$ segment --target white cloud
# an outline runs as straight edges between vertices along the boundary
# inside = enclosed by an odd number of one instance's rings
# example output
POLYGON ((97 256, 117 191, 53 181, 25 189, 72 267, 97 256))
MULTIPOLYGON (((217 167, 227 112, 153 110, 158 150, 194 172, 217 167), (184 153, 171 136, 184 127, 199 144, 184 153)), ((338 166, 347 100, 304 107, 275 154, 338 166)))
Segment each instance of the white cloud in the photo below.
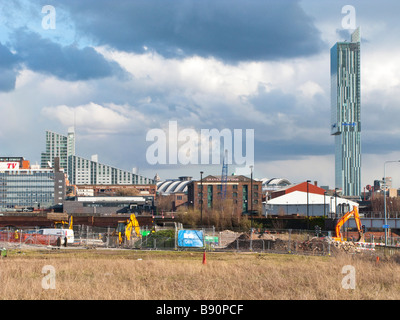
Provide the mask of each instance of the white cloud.
POLYGON ((106 47, 99 47, 95 49, 109 59, 115 61, 133 76, 132 85, 136 91, 143 91, 148 93, 140 99, 150 101, 155 100, 148 96, 153 92, 163 96, 164 102, 172 103, 181 101, 185 104, 200 107, 202 119, 239 119, 243 122, 270 124, 273 118, 282 119, 282 115, 271 115, 267 107, 262 111, 254 109, 247 98, 258 94, 261 86, 267 93, 275 89, 280 90, 285 94, 294 94, 303 93, 298 99, 307 99, 306 108, 312 108, 309 101, 317 94, 326 93, 329 83, 329 78, 315 72, 315 70, 329 70, 327 56, 323 55, 307 59, 306 58, 275 62, 248 62, 235 65, 226 64, 213 58, 204 58, 196 56, 180 59, 168 59, 153 52, 146 52, 142 54, 127 53, 106 47))
POLYGON ((329 185, 332 189, 334 182, 334 155, 325 155, 323 156, 306 156, 296 159, 291 160, 262 162, 256 162, 255 167, 255 172, 259 178, 286 178, 292 183, 300 183, 309 180, 318 182, 318 185, 329 185))
POLYGON ((91 103, 75 107, 71 107, 64 105, 53 107, 44 107, 42 110, 42 114, 50 119, 56 120, 66 127, 73 126, 75 123, 77 127, 82 128, 88 132, 101 134, 117 132, 128 128, 131 122, 129 118, 121 112, 121 107, 114 105, 107 107, 96 104, 92 102, 91 103))
POLYGON ((308 99, 312 99, 316 94, 323 94, 325 93, 321 86, 317 83, 313 81, 307 81, 298 88, 300 92, 304 97, 308 99))

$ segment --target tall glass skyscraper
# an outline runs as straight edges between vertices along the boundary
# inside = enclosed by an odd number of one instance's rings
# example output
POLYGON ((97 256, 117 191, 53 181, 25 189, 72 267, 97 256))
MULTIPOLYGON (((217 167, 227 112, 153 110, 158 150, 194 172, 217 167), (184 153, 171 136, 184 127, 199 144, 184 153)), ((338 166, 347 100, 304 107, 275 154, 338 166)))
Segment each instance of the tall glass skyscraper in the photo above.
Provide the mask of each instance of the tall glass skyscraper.
POLYGON ((357 197, 361 195, 361 112, 360 89, 360 30, 357 28, 351 36, 351 42, 337 42, 331 49, 331 135, 333 135, 335 140, 335 187, 342 189, 343 196, 352 196, 357 197))

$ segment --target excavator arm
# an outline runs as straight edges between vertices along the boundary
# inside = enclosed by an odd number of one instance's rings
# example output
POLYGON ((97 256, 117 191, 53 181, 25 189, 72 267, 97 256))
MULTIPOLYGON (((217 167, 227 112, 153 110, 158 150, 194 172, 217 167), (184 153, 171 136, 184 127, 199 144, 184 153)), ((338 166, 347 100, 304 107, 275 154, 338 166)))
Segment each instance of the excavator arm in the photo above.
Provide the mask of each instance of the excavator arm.
POLYGON ((132 232, 133 229, 137 236, 138 237, 140 237, 140 227, 137 219, 136 218, 135 214, 131 214, 130 218, 128 219, 126 228, 125 233, 127 241, 128 240, 130 240, 132 232))
POLYGON ((337 223, 335 229, 336 235, 337 236, 333 238, 338 241, 341 241, 342 236, 341 231, 342 226, 352 217, 350 216, 354 216, 355 221, 359 235, 359 240, 358 238, 357 242, 364 242, 364 234, 361 222, 358 211, 358 207, 355 206, 352 211, 350 211, 343 215, 343 216, 337 223))
POLYGON ((140 228, 138 220, 136 218, 135 214, 132 213, 129 218, 125 221, 122 221, 118 222, 118 226, 116 232, 118 232, 119 245, 120 244, 122 244, 125 239, 127 240, 131 240, 132 232, 136 233, 137 237, 140 237, 140 228))

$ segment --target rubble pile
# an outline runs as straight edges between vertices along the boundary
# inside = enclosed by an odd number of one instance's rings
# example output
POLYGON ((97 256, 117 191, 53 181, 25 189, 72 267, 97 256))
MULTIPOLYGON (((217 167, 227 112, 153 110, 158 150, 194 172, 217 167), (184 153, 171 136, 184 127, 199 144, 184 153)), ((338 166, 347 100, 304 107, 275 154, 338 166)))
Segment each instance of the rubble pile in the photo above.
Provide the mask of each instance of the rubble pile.
POLYGON ((256 238, 250 239, 250 234, 243 233, 238 237, 227 245, 224 249, 237 250, 241 250, 245 251, 249 250, 258 251, 267 251, 299 253, 318 254, 334 253, 342 250, 350 253, 355 252, 356 248, 355 244, 351 242, 346 243, 342 243, 335 241, 330 238, 326 237, 321 238, 315 237, 305 241, 283 240, 277 237, 272 237, 268 239, 262 239, 256 238))
POLYGON ((344 242, 336 241, 332 241, 333 246, 339 250, 343 251, 347 253, 355 253, 357 250, 356 244, 354 242, 348 241, 342 241, 344 242))

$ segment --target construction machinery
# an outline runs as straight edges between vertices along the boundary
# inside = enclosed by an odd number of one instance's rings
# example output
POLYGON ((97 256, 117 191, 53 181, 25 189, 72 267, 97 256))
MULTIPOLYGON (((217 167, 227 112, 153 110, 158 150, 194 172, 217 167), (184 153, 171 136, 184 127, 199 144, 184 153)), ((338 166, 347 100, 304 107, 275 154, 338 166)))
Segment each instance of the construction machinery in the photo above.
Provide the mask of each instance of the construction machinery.
POLYGON ((72 215, 68 217, 68 221, 62 220, 58 221, 54 221, 54 227, 57 228, 64 229, 68 229, 73 230, 73 217, 72 215), (66 226, 67 228, 64 227, 66 226))
POLYGON ((342 236, 341 229, 345 222, 346 223, 353 215, 355 220, 355 221, 359 235, 359 239, 355 241, 358 242, 365 242, 364 237, 364 229, 361 223, 361 222, 357 206, 354 206, 352 211, 350 211, 343 215, 338 221, 335 227, 336 236, 332 238, 336 241, 343 241, 342 236))
POLYGON ((122 244, 124 240, 131 240, 132 234, 133 231, 139 239, 141 237, 139 224, 134 213, 132 213, 129 218, 125 221, 119 221, 118 224, 117 228, 119 244, 122 244))

